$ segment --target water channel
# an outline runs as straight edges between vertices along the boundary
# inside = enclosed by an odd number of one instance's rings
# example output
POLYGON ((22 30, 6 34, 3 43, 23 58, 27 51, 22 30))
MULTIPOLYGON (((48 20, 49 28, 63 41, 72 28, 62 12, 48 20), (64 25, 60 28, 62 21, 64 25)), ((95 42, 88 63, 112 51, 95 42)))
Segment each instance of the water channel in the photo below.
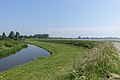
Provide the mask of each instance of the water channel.
POLYGON ((6 57, 0 59, 0 72, 3 71, 7 70, 16 66, 30 62, 35 60, 35 58, 42 57, 47 57, 51 55, 48 51, 42 48, 40 48, 36 46, 29 44, 28 43, 28 47, 23 49, 18 52, 16 52, 16 53, 6 57))

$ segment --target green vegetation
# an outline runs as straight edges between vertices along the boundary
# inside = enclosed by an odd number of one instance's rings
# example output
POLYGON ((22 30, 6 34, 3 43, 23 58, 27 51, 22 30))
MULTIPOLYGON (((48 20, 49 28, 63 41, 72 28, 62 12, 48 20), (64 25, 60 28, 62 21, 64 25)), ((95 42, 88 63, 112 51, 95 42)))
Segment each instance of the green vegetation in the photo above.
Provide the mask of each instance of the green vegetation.
POLYGON ((29 43, 39 46, 41 46, 46 49, 50 51, 51 53, 52 51, 52 55, 53 56, 42 59, 36 59, 36 61, 25 64, 12 69, 8 70, 4 72, 1 72, 0 75, 1 76, 7 80, 7 79, 10 80, 20 80, 18 79, 25 80, 38 80, 36 79, 41 80, 55 80, 57 77, 58 76, 63 74, 67 72, 66 71, 67 67, 71 66, 73 62, 74 59, 80 57, 84 52, 88 50, 87 48, 71 45, 62 44, 58 43, 54 43, 46 42, 36 41, 32 40, 34 41, 26 41, 29 43))
POLYGON ((3 31, 2 39, 6 39, 6 35, 3 31))
POLYGON ((44 58, 38 58, 33 62, 28 63, 17 67, 0 73, 1 79, 6 80, 47 80, 105 80, 110 79, 112 74, 120 74, 120 63, 118 55, 115 49, 111 43, 112 42, 104 41, 87 41, 69 40, 49 40, 33 39, 29 39, 25 41, 28 43, 33 44, 37 46, 42 47, 46 49, 52 53, 51 57, 44 58))
POLYGON ((8 36, 8 38, 15 39, 15 35, 14 31, 11 31, 8 36))
POLYGON ((0 58, 3 57, 7 56, 16 52, 23 48, 27 47, 27 44, 23 43, 20 41, 10 39, 6 39, 4 40, 0 40, 0 58))
POLYGON ((27 47, 27 44, 21 42, 22 39, 20 39, 20 33, 18 32, 17 31, 15 35, 14 31, 11 31, 7 37, 6 35, 3 31, 3 33, 0 37, 0 58, 7 56, 11 54, 13 54, 23 48, 27 47))
POLYGON ((36 34, 33 36, 30 37, 32 38, 48 38, 49 36, 49 34, 36 34))
POLYGON ((16 40, 20 40, 20 36, 21 37, 19 32, 15 32, 17 33, 15 35, 14 31, 11 31, 7 37, 4 31, 2 35, 0 35, 0 40, 3 40, 7 38, 16 40))
POLYGON ((100 43, 101 43, 103 42, 93 41, 87 41, 73 40, 61 40, 47 39, 43 39, 39 40, 41 39, 36 39, 36 40, 44 42, 49 42, 56 43, 60 43, 73 45, 85 47, 90 49, 94 47, 100 43))
POLYGON ((19 32, 16 32, 15 38, 18 40, 20 39, 20 35, 19 32))
POLYGON ((49 38, 49 34, 40 34, 28 35, 30 36, 26 35, 20 35, 20 33, 18 32, 15 33, 14 31, 10 31, 9 35, 7 37, 4 31, 2 35, 0 35, 0 40, 4 40, 4 39, 8 38, 16 40, 25 39, 23 38, 28 38, 33 39, 34 38, 45 39, 49 38))
MULTIPOLYGON (((58 80, 109 80, 111 78, 113 80, 112 78, 112 76, 113 78, 112 74, 120 75, 120 62, 118 54, 116 51, 116 50, 110 42, 105 42, 104 44, 100 44, 85 54, 84 54, 82 58, 76 59, 74 64, 70 70, 69 69, 68 74, 65 74, 59 77, 58 80)), ((115 80, 117 80, 117 77, 113 77, 115 78, 115 80)))

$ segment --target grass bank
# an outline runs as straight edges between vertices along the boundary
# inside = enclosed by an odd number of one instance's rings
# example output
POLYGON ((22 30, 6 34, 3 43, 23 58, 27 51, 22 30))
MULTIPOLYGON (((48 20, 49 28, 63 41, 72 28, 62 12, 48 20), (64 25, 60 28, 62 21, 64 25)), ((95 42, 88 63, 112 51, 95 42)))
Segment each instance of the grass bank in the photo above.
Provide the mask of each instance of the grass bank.
POLYGON ((9 39, 5 39, 7 40, 0 40, 0 58, 7 56, 11 54, 13 54, 23 48, 27 47, 27 44, 23 43, 20 41, 9 39))
POLYGON ((73 68, 70 68, 67 74, 62 75, 57 79, 60 80, 120 80, 120 61, 117 51, 116 53, 116 49, 114 48, 112 43, 110 42, 106 42, 108 41, 104 42, 103 44, 100 44, 85 54, 84 53, 83 57, 80 58, 75 60, 75 62, 73 66, 71 67, 73 68))

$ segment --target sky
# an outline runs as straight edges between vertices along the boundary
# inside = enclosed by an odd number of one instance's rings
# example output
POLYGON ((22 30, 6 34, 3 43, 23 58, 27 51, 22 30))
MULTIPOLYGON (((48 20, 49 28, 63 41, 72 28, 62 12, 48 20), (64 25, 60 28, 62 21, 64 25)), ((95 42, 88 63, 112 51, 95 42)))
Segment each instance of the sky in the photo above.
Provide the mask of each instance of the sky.
POLYGON ((110 36, 116 37, 120 37, 120 0, 0 0, 0 33, 1 35, 3 31, 4 32, 7 34, 11 31, 19 31, 20 33, 25 35, 38 34, 38 33, 42 34, 46 33, 54 37, 76 37, 80 36, 97 37, 112 37, 110 36))

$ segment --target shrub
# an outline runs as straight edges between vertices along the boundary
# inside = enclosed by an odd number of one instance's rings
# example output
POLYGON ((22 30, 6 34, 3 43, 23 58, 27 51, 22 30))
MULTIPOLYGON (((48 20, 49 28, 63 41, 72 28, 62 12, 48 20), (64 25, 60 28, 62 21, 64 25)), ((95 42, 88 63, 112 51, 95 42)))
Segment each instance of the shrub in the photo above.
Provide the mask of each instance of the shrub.
POLYGON ((5 43, 5 45, 4 43, 5 47, 12 47, 14 45, 11 43, 5 43))

